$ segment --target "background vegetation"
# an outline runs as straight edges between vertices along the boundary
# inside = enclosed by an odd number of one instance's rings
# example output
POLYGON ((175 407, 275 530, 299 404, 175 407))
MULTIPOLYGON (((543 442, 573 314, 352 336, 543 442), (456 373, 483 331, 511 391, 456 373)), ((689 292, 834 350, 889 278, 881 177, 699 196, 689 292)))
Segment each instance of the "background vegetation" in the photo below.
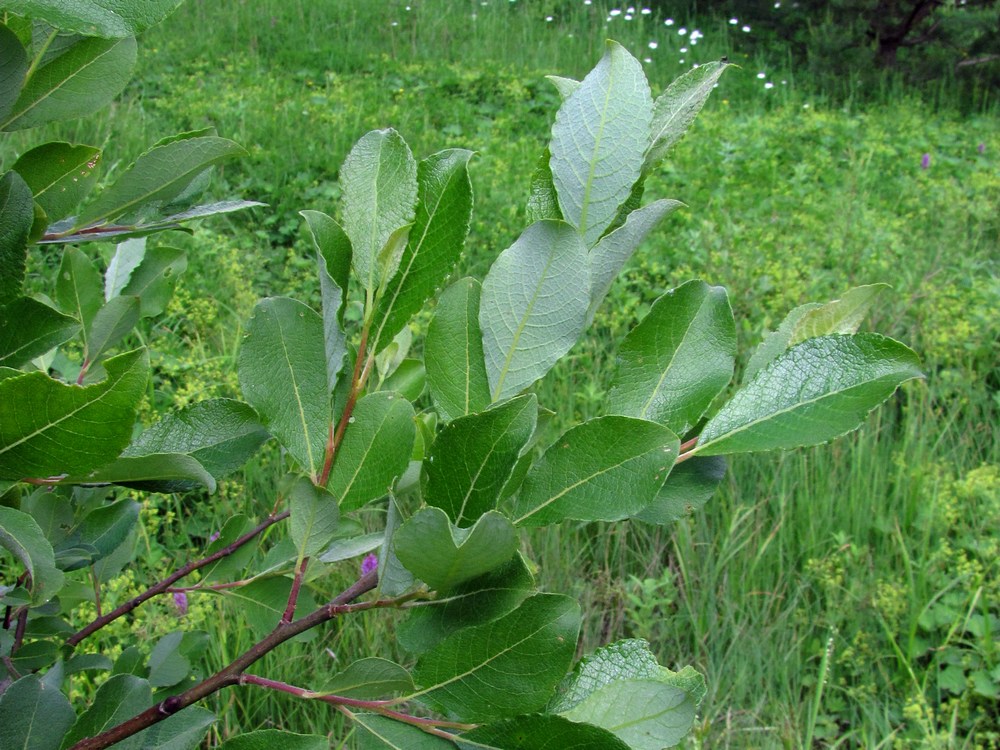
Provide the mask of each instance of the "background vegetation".
MULTIPOLYGON (((872 326, 907 342, 924 356, 928 381, 909 385, 857 434, 818 449, 736 460, 720 494, 676 527, 577 525, 531 537, 543 585, 573 593, 586 604, 586 648, 626 635, 646 637, 669 667, 691 663, 707 674, 710 688, 694 743, 707 747, 1000 747, 1000 453, 997 446, 1000 226, 1000 117, 988 90, 972 96, 948 76, 916 89, 891 74, 845 76, 834 83, 793 62, 794 51, 738 17, 668 16, 668 3, 655 10, 575 0, 376 3, 293 0, 190 1, 140 42, 141 71, 120 102, 103 116, 47 134, 107 147, 110 179, 160 136, 209 125, 248 147, 251 157, 224 171, 215 192, 269 202, 270 208, 158 240, 186 246, 191 264, 167 317, 145 333, 159 356, 151 411, 236 392, 235 357, 244 320, 257 297, 279 293, 309 298, 311 265, 297 210, 334 210, 337 169, 354 140, 371 128, 394 126, 420 157, 449 145, 476 149, 472 177, 477 201, 466 265, 480 272, 510 242, 523 215, 527 176, 545 141, 559 97, 543 75, 579 76, 597 61, 604 38, 616 38, 647 63, 647 76, 660 88, 692 64, 727 56, 737 64, 650 191, 687 202, 647 241, 569 364, 550 374, 541 387, 581 418, 599 413, 614 352, 610 347, 661 292, 695 276, 729 287, 745 351, 791 308, 809 299, 831 299, 851 286, 887 280, 894 286, 872 326)), ((155 496, 144 505, 151 535, 140 540, 164 571, 183 561, 234 513, 260 514, 270 507, 279 468, 264 455, 211 498, 155 496)), ((324 733, 336 722, 322 707, 231 691, 215 738, 241 727, 276 725, 324 733)), ((281 653, 281 667, 306 684, 372 643, 393 640, 382 617, 281 653)), ((178 613, 167 598, 140 616, 146 643, 172 627, 178 613)), ((191 596, 188 627, 228 617, 224 598, 191 596)), ((223 632, 217 667, 248 644, 239 622, 223 632)), ((114 585, 121 601, 147 576, 130 569, 114 585)), ((134 638, 124 626, 96 645, 111 653, 134 638)), ((55 271, 42 263, 32 273, 41 288, 55 271)), ((10 140, 3 161, 12 164, 19 144, 10 140)))

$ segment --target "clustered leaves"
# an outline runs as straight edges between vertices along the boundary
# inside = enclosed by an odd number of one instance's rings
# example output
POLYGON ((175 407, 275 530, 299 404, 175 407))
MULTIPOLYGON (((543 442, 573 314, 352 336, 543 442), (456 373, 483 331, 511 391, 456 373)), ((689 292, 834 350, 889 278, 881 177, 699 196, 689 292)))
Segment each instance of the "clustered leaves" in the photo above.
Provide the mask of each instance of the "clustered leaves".
MULTIPOLYGON (((840 301, 797 309, 758 349, 735 390, 736 326, 725 290, 695 279, 663 295, 622 342, 604 414, 553 436, 532 388, 581 338, 622 267, 676 201, 643 202, 643 183, 689 126, 727 66, 723 61, 693 69, 654 100, 640 62, 614 42, 584 80, 553 79, 563 99, 528 197, 530 224, 495 261, 483 280, 458 278, 442 291, 462 253, 473 207, 468 150, 450 149, 417 161, 400 134, 386 129, 362 136, 341 167, 341 220, 314 210, 302 214, 315 249, 320 310, 287 296, 263 299, 248 322, 237 364, 244 401, 208 400, 169 416, 133 438, 136 413, 151 374, 145 348, 115 353, 140 319, 163 312, 184 255, 134 239, 186 219, 246 206, 242 201, 190 208, 191 192, 207 168, 240 152, 236 145, 203 131, 161 141, 92 199, 98 153, 85 145, 49 144, 24 154, 0 182, 0 479, 15 507, 0 507, 0 542, 24 573, 0 587, 6 614, 0 636, 0 730, 17 746, 99 748, 124 740, 147 747, 194 748, 215 718, 195 703, 221 688, 278 690, 296 698, 323 701, 353 720, 359 748, 405 748, 625 748, 652 750, 675 745, 691 730, 706 684, 693 669, 664 669, 641 640, 612 643, 573 665, 581 621, 580 605, 568 596, 539 592, 520 548, 519 529, 576 520, 668 523, 709 498, 725 473, 724 454, 819 444, 854 428, 902 382, 920 375, 914 353, 894 340, 857 330, 880 287, 853 289, 840 301), (199 559, 69 637, 64 588, 78 569, 105 583, 133 558, 139 505, 116 494, 115 484, 155 492, 209 491, 269 439, 280 445, 289 469, 271 516, 260 523, 234 516, 199 559), (194 681, 191 668, 208 643, 194 634, 171 633, 145 657, 137 648, 88 668, 112 673, 79 714, 60 689, 80 658, 73 646, 156 594, 225 595, 240 605, 259 642, 211 678, 194 681), (336 617, 387 606, 409 612, 397 631, 408 665, 365 654, 315 690, 276 682, 248 671, 264 654, 336 617), (119 242, 104 274, 82 250, 66 248, 52 301, 23 295, 29 243, 79 243, 88 238, 119 242), (378 564, 341 595, 317 607, 309 585, 325 568, 377 550, 378 564), (288 519, 287 539, 271 546, 262 569, 245 569, 263 531, 288 519), (345 518, 372 503, 385 509, 385 529, 368 534, 345 518), (408 320, 437 297, 425 340, 415 346, 408 320), (83 355, 78 364, 52 349, 76 337, 83 355), (344 313, 349 298, 363 311, 353 324, 344 313), (53 718, 42 726, 24 719, 40 711, 53 718), (171 588, 193 574, 197 585, 171 588)), ((134 33, 168 13, 176 3, 82 3, 76 14, 57 3, 21 2, 0 29, 5 59, 0 112, 6 130, 85 113, 68 71, 134 57, 134 33)), ((224 743, 228 749, 275 741, 285 747, 326 747, 325 739, 263 731, 224 743)), ((109 77, 94 94, 102 104, 122 88, 109 77)))

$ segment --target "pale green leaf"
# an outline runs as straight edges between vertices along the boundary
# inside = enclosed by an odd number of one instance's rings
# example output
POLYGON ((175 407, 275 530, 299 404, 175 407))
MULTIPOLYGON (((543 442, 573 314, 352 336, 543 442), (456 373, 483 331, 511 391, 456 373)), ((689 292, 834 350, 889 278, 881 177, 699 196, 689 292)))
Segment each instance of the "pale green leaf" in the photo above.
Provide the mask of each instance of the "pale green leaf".
POLYGON ((21 297, 23 288, 26 266, 27 243, 34 219, 34 206, 30 188, 17 172, 9 171, 0 180, 0 304, 5 304, 21 297))
POLYGON ((313 556, 326 547, 337 532, 339 513, 336 498, 324 489, 313 485, 307 478, 299 477, 290 491, 289 506, 291 511, 290 524, 290 535, 298 550, 300 558, 313 556))
POLYGON ((373 551, 380 548, 385 538, 384 531, 354 536, 343 539, 338 538, 333 540, 327 548, 317 558, 320 562, 329 564, 353 558, 373 551))
POLYGON ((69 339, 79 331, 80 327, 76 320, 59 312, 48 305, 28 297, 22 297, 0 307, 0 366, 15 368, 23 366, 36 357, 43 355, 54 347, 69 339))
POLYGON ((56 568, 53 548, 34 519, 26 513, 0 505, 0 546, 6 549, 19 560, 31 577, 31 589, 32 601, 37 604, 46 602, 63 587, 63 573, 56 568))
POLYGON ((529 224, 544 220, 562 220, 563 218, 553 180, 550 164, 551 155, 547 147, 539 160, 531 177, 529 196, 526 207, 526 219, 529 224))
POLYGON ((425 463, 424 499, 427 504, 443 509, 457 525, 471 524, 484 513, 495 508, 502 489, 522 451, 534 431, 537 414, 537 398, 532 394, 516 398, 483 412, 458 418, 444 427, 435 440, 425 463))
POLYGON ((489 387, 483 353, 483 340, 479 322, 481 286, 477 279, 463 278, 453 284, 442 294, 433 317, 429 325, 424 348, 424 359, 431 396, 444 419, 452 419, 485 409, 490 404, 489 387))
POLYGON ((120 93, 130 79, 136 61, 137 47, 135 38, 127 38, 112 40, 89 38, 81 39, 38 69, 27 79, 15 104, 0 125, 0 129, 8 131, 36 127, 52 121, 66 120, 87 116, 101 109, 120 93))
POLYGON ((567 99, 580 88, 581 82, 570 78, 553 75, 549 75, 545 77, 557 90, 563 102, 567 99))
POLYGON ((366 700, 386 697, 398 693, 413 692, 413 683, 409 672, 401 666, 386 659, 372 657, 361 659, 352 663, 342 671, 322 683, 318 692, 329 695, 366 700))
POLYGON ((101 156, 100 150, 90 146, 56 142, 42 145, 30 150, 19 157, 12 168, 22 176, 30 188, 35 200, 43 209, 50 220, 62 219, 70 215, 93 188, 97 178, 96 168, 101 156))
POLYGON ((82 474, 93 470, 118 456, 130 439, 138 403, 144 395, 149 372, 148 357, 144 349, 113 356, 104 363, 107 376, 104 381, 85 387, 70 386, 56 381, 39 371, 0 381, 0 478, 46 477, 66 473, 82 474))
POLYGON ((562 714, 570 720, 599 726, 613 733, 635 750, 658 750, 675 746, 690 733, 697 715, 694 699, 681 689, 652 678, 643 679, 636 678, 614 681, 590 694, 572 709, 562 714))
POLYGON ((180 275, 186 269, 187 261, 185 253, 178 249, 167 247, 153 247, 147 249, 144 257, 139 265, 131 274, 127 284, 122 290, 121 294, 139 297, 141 317, 154 317, 164 313, 172 297, 180 275))
POLYGON ((171 493, 189 491, 198 487, 205 487, 211 494, 216 488, 216 480, 196 458, 182 453, 156 452, 132 456, 122 455, 110 463, 86 474, 68 476, 62 481, 74 484, 99 484, 112 483, 152 492, 171 493))
POLYGON ((712 287, 699 280, 692 280, 664 294, 655 302, 646 316, 625 338, 619 349, 616 369, 608 396, 608 412, 641 418, 663 424, 679 435, 685 434, 697 423, 713 401, 732 380, 736 350, 736 327, 726 291, 721 287, 712 287))
POLYGON ((140 307, 139 298, 132 296, 118 296, 111 299, 98 310, 90 324, 86 342, 85 359, 90 363, 97 361, 108 349, 118 343, 132 330, 139 319, 140 307))
POLYGON ((483 514, 472 527, 464 529, 454 526, 440 508, 425 508, 418 511, 399 528, 393 539, 394 550, 400 562, 418 578, 435 590, 446 591, 465 581, 475 578, 504 564, 514 555, 517 547, 517 537, 514 527, 506 517, 494 511, 483 514))
POLYGON ((387 508, 383 543, 378 555, 378 583, 377 592, 380 597, 394 597, 399 596, 412 588, 415 582, 414 576, 398 559, 394 550, 394 538, 397 531, 405 520, 394 497, 390 495, 387 508))
POLYGON ((192 665, 180 649, 184 634, 180 631, 173 631, 159 639, 153 647, 149 659, 149 681, 151 686, 155 688, 168 687, 176 685, 185 679, 190 673, 192 665))
POLYGON ((807 303, 791 310, 779 326, 777 330, 765 333, 761 342, 756 348, 748 361, 743 373, 743 383, 749 383, 761 369, 787 350, 792 336, 800 321, 808 312, 822 307, 822 303, 807 303))
POLYGON ((661 162, 670 148, 683 136, 701 110, 722 74, 730 66, 725 62, 711 62, 692 69, 672 82, 654 104, 650 145, 643 164, 643 174, 647 174, 661 162))
POLYGON ((396 480, 408 466, 416 431, 412 404, 394 393, 379 392, 367 395, 356 403, 331 472, 327 488, 337 498, 342 511, 352 510, 388 494, 396 480))
POLYGON ((673 200, 659 200, 629 213, 623 225, 603 236, 590 253, 591 288, 587 322, 591 322, 597 310, 624 266, 644 239, 662 218, 684 204, 673 200))
POLYGON ((558 682, 565 674, 575 651, 580 625, 580 609, 578 603, 569 597, 550 594, 538 594, 527 599, 515 610, 495 621, 457 631, 421 657, 414 670, 414 681, 423 688, 414 696, 436 709, 450 713, 462 721, 483 722, 538 710, 544 706, 558 682))
POLYGON ((106 301, 121 295, 135 269, 142 263, 146 250, 146 238, 135 238, 126 240, 116 245, 115 252, 110 261, 104 276, 104 297, 106 301))
POLYGON ((703 455, 782 449, 823 443, 857 428, 868 413, 891 395, 902 382, 922 376, 916 355, 903 344, 877 334, 862 333, 851 335, 836 335, 811 338, 787 350, 758 373, 752 381, 739 390, 705 426, 695 450, 703 455))
POLYGON ((563 217, 578 230, 588 248, 593 247, 618 214, 619 208, 629 196, 640 175, 645 153, 650 141, 650 127, 652 119, 652 98, 641 64, 619 44, 609 40, 605 54, 597 65, 563 103, 556 116, 550 148, 552 175, 563 217))
MULTIPOLYGON (((217 592, 207 589, 206 591, 223 595, 231 602, 239 607, 238 616, 241 622, 248 624, 255 638, 262 639, 278 625, 285 611, 292 585, 291 578, 280 577, 259 578, 244 586, 217 592)), ((300 590, 295 617, 302 617, 315 610, 315 604, 306 586, 300 590)), ((316 631, 312 630, 297 636, 297 640, 310 640, 316 637, 316 631)), ((294 562, 294 549, 292 553, 294 562)))
POLYGON ((500 401, 516 395, 542 377, 574 344, 583 330, 589 305, 590 278, 586 249, 575 230, 565 222, 543 221, 529 226, 511 247, 502 252, 491 268, 483 284, 479 320, 483 335, 483 348, 492 401, 500 401))
POLYGON ((588 521, 625 519, 640 511, 653 501, 678 455, 679 440, 672 431, 654 422, 628 417, 612 415, 593 419, 569 430, 555 441, 529 471, 513 504, 512 515, 518 525, 539 526, 571 519, 588 521))
POLYGON ((259 415, 264 426, 278 439, 304 470, 317 477, 322 465, 331 422, 322 319, 316 312, 300 302, 289 298, 276 297, 263 300, 256 306, 239 353, 238 370, 243 396, 259 415))
POLYGON ((87 344, 87 333, 90 329, 94 318, 104 302, 103 287, 101 276, 91 260, 80 249, 68 246, 64 251, 56 282, 55 297, 57 303, 64 312, 76 318, 84 326, 84 344, 87 344))
POLYGON ((357 277, 369 293, 374 293, 385 281, 380 277, 377 258, 394 233, 413 222, 417 193, 417 166, 408 146, 396 131, 388 129, 369 132, 358 141, 347 156, 340 173, 340 183, 342 191, 344 227, 353 248, 353 264, 357 277))
POLYGON ((147 212, 168 204, 183 193, 197 177, 216 164, 245 154, 244 149, 232 141, 215 136, 184 137, 155 146, 143 154, 77 218, 75 228, 147 212))
POLYGON ((401 258, 398 272, 393 275, 381 297, 376 314, 375 351, 381 351, 408 321, 437 291, 453 270, 461 255, 468 232, 472 208, 472 190, 468 172, 468 164, 473 152, 459 149, 447 149, 420 161, 417 171, 418 200, 414 222, 409 232, 409 241, 401 258))
POLYGON ((76 32, 82 35, 115 38, 136 35, 163 20, 180 4, 181 0, 74 0, 68 4, 65 0, 7 0, 4 7, 16 14, 41 20, 60 30, 76 32))
POLYGON ((6 748, 21 748, 25 750, 59 750, 64 735, 77 719, 67 697, 56 688, 46 685, 38 675, 29 674, 10 684, 0 696, 0 733, 6 748))
MULTIPOLYGON (((352 254, 352 250, 350 240, 340 225, 330 217, 322 212, 308 210, 299 212, 305 220, 315 249, 320 267, 321 290, 325 300, 329 295, 332 303, 333 297, 323 287, 324 277, 340 290, 341 294, 339 305, 335 311, 339 320, 343 322, 343 311, 346 300, 342 292, 348 288, 352 254)), ((324 318, 328 312, 334 312, 333 308, 324 303, 324 318)))
POLYGON ((599 689, 618 680, 637 678, 658 678, 661 668, 647 641, 640 639, 626 639, 609 644, 584 657, 576 666, 547 708, 548 713, 564 714, 599 689))

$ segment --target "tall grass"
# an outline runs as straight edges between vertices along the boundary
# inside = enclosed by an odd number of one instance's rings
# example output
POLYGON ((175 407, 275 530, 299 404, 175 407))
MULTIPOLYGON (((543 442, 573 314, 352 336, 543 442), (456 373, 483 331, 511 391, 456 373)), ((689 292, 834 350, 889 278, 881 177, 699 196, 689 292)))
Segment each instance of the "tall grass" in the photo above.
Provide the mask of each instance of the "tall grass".
MULTIPOLYGON (((225 170, 215 190, 272 204, 254 215, 213 222, 185 239, 191 266, 180 297, 152 337, 159 352, 156 408, 213 395, 236 395, 234 364, 240 324, 257 295, 314 295, 310 255, 300 236, 299 209, 336 210, 336 171, 354 140, 370 128, 395 126, 420 156, 451 145, 472 148, 476 209, 464 271, 482 272, 523 226, 527 177, 545 143, 558 98, 543 74, 579 76, 594 64, 609 36, 644 58, 655 93, 692 64, 728 56, 742 67, 727 74, 699 122, 647 188, 649 196, 682 198, 690 207, 654 232, 627 270, 589 336, 539 387, 539 400, 571 421, 600 414, 617 342, 658 294, 695 275, 728 286, 745 350, 797 303, 833 298, 852 285, 888 281, 895 289, 878 309, 873 326, 912 344, 926 356, 927 382, 910 384, 857 433, 825 446, 793 453, 737 458, 714 500, 673 527, 590 524, 549 529, 524 540, 544 585, 577 596, 586 609, 585 648, 627 635, 648 637, 666 665, 693 664, 706 673, 710 688, 692 746, 719 747, 960 747, 974 737, 985 748, 1000 743, 989 691, 1000 686, 996 646, 1000 571, 1000 456, 996 439, 1000 229, 1000 120, 994 113, 958 114, 944 89, 923 95, 891 85, 862 97, 814 88, 779 49, 749 51, 751 34, 723 20, 612 14, 597 2, 344 2, 190 0, 143 39, 140 74, 116 108, 88 123, 61 126, 56 135, 106 145, 114 173, 147 145, 174 130, 211 126, 248 147, 249 158, 225 170)), ((266 453, 216 497, 198 504, 150 507, 162 522, 148 542, 163 566, 197 546, 232 513, 262 514, 271 506, 281 458, 266 453)), ((311 686, 353 658, 394 649, 391 623, 374 617, 331 629, 309 643, 285 649, 264 667, 276 677, 311 686)), ((274 722, 302 731, 336 732, 339 721, 321 708, 243 690, 218 695, 216 737, 274 722)), ((219 599, 192 606, 191 622, 223 622, 221 641, 203 668, 214 669, 248 645, 249 635, 219 599)), ((5 163, 21 145, 12 140, 4 148, 5 163)))

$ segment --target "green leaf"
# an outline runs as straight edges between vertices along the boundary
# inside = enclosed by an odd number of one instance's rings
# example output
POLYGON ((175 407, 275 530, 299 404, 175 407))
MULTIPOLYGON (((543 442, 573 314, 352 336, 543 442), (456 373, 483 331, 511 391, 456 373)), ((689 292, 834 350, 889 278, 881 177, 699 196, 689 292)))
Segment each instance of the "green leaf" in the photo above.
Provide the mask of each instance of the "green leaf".
POLYGON ((642 172, 647 175, 662 161, 669 149, 683 136, 702 108, 722 74, 730 66, 725 62, 711 62, 694 68, 672 82, 654 104, 650 146, 645 156, 642 172))
POLYGON ((191 663, 180 650, 184 634, 180 631, 174 631, 160 638, 150 653, 149 662, 149 681, 151 686, 155 688, 170 687, 182 682, 191 673, 191 663))
POLYGON ((695 450, 702 455, 710 455, 792 448, 826 442, 858 427, 869 412, 892 394, 901 383, 922 376, 916 355, 905 345, 877 334, 863 333, 812 338, 790 348, 760 371, 752 381, 737 392, 705 426, 695 450))
POLYGON ((454 715, 461 721, 482 722, 537 710, 544 706, 556 685, 565 674, 574 653, 580 625, 580 610, 577 602, 565 595, 539 594, 527 599, 514 611, 493 622, 460 630, 443 640, 420 658, 414 671, 414 681, 424 689, 413 695, 434 708, 454 715))
POLYGON ((305 218, 316 248, 319 269, 327 379, 329 391, 333 392, 347 353, 346 336, 342 326, 343 313, 351 261, 351 244, 345 233, 335 221, 324 214, 314 211, 304 211, 300 214, 305 218))
POLYGON ((128 457, 156 454, 186 454, 197 460, 212 476, 219 478, 239 469, 269 436, 259 421, 257 415, 247 404, 232 399, 210 399, 171 413, 145 431, 126 448, 122 455, 128 457))
POLYGON ((483 347, 492 401, 500 401, 516 395, 542 377, 574 344, 585 326, 589 297, 590 279, 586 250, 574 229, 564 222, 542 221, 529 226, 511 247, 502 252, 491 268, 483 284, 479 320, 483 335, 483 347))
POLYGON ((98 484, 111 483, 151 492, 169 493, 184 492, 203 486, 211 493, 216 489, 216 480, 195 457, 181 453, 151 453, 137 456, 120 456, 109 464, 86 474, 68 476, 63 481, 68 484, 98 484))
POLYGON ((126 674, 118 674, 109 679, 101 685, 90 707, 79 717, 63 740, 62 749, 69 748, 81 740, 95 736, 121 723, 152 705, 152 695, 149 683, 145 680, 126 674))
POLYGON ((408 617, 397 626, 396 636, 401 646, 411 653, 418 654, 425 652, 452 633, 463 628, 492 621, 512 611, 534 591, 534 580, 521 555, 515 554, 507 563, 482 575, 459 584, 446 595, 424 605, 410 609, 408 617))
POLYGON ((336 538, 318 558, 320 562, 329 564, 357 557, 380 548, 384 542, 385 536, 384 531, 343 538, 336 538))
POLYGON ((409 358, 403 360, 393 373, 380 384, 379 390, 398 392, 403 398, 412 402, 417 401, 422 394, 426 386, 426 372, 423 362, 418 359, 409 358))
POLYGON ((358 750, 454 750, 454 746, 450 741, 427 733, 415 726, 403 723, 378 714, 356 713, 352 718, 357 728, 358 750))
POLYGON ((452 419, 485 409, 490 404, 489 387, 483 353, 483 340, 479 322, 481 286, 477 279, 463 278, 451 285, 441 296, 434 315, 429 325, 425 343, 424 359, 430 392, 443 418, 452 419))
POLYGON ((66 540, 59 545, 60 550, 75 546, 86 545, 94 550, 93 562, 103 558, 115 551, 126 539, 138 521, 140 506, 134 500, 123 499, 110 505, 98 507, 87 514, 71 532, 66 540))
POLYGON ((68 247, 64 252, 57 278, 55 291, 56 301, 64 312, 76 318, 84 326, 84 345, 87 346, 87 337, 92 325, 94 318, 104 303, 103 286, 100 274, 90 259, 81 251, 74 247, 68 247))
POLYGON ((20 367, 69 339, 79 331, 80 326, 73 318, 64 315, 48 305, 28 297, 21 297, 0 308, 0 366, 15 368, 20 367))
POLYGON ((57 689, 46 686, 38 676, 31 674, 16 680, 0 696, 0 720, 5 747, 29 750, 58 750, 64 735, 77 719, 67 697, 57 689))
POLYGON ((34 205, 30 189, 18 173, 9 171, 0 180, 0 304, 5 304, 21 297, 24 281, 26 266, 27 243, 34 219, 34 205))
POLYGON ((462 750, 629 750, 629 746, 608 731, 594 726, 572 722, 560 716, 548 715, 527 715, 504 720, 477 728, 456 738, 456 745, 462 750))
POLYGON ((35 127, 54 121, 74 119, 92 114, 101 109, 122 91, 130 79, 136 61, 137 46, 134 38, 111 40, 84 37, 35 71, 26 81, 15 104, 0 126, 0 130, 9 131, 35 127))
POLYGON ((0 544, 22 563, 31 577, 31 592, 33 604, 41 604, 52 598, 63 585, 64 574, 55 567, 54 553, 51 545, 34 519, 25 513, 11 508, 0 506, 0 544))
POLYGON ((551 169, 563 217, 578 230, 588 248, 594 246, 614 219, 640 176, 645 152, 650 142, 650 127, 652 119, 652 98, 641 64, 617 43, 609 41, 603 58, 559 108, 552 131, 551 152, 551 169))
POLYGON ((145 318, 158 316, 164 312, 172 297, 180 275, 186 269, 187 261, 185 253, 178 249, 167 247, 153 247, 147 249, 141 262, 130 275, 128 282, 120 293, 126 295, 138 297, 140 302, 140 316, 145 318))
POLYGON ((219 750, 274 750, 278 747, 282 750, 329 750, 330 741, 326 736, 298 734, 278 729, 262 729, 235 736, 225 741, 219 746, 219 750))
MULTIPOLYGON (((221 558, 202 569, 202 582, 211 583, 226 579, 243 570, 255 553, 257 547, 253 544, 245 544, 230 555, 221 558)), ((227 547, 252 529, 253 525, 248 517, 238 514, 227 519, 217 538, 204 551, 204 557, 208 557, 217 552, 227 547)))
POLYGON ((663 217, 684 204, 673 200, 659 200, 629 213, 624 224, 601 238, 590 254, 591 287, 590 292, 590 303, 587 316, 588 325, 627 261, 649 233, 663 217))
POLYGON ((108 349, 116 344, 132 331, 139 319, 140 305, 138 297, 120 296, 111 299, 99 309, 90 326, 85 355, 86 362, 96 362, 108 349))
POLYGON ((595 691, 564 715, 570 720, 599 726, 613 733, 635 750, 659 750, 677 745, 690 732, 696 718, 695 700, 683 690, 655 679, 648 678, 617 680, 595 691))
POLYGON ((39 372, 0 380, 0 478, 44 477, 66 473, 85 474, 117 457, 131 437, 137 406, 144 394, 149 372, 148 357, 144 349, 113 356, 104 363, 107 375, 104 381, 85 387, 70 386, 58 382, 39 372))
POLYGON ((57 29, 75 32, 85 36, 96 36, 114 38, 136 35, 163 20, 180 4, 181 0, 75 0, 71 4, 60 0, 7 0, 5 7, 16 14, 44 21, 57 29))
POLYGON ((74 229, 86 226, 154 210, 166 205, 183 193, 197 177, 216 164, 245 154, 244 149, 232 141, 215 136, 184 137, 154 146, 142 155, 78 217, 74 229))
POLYGON ((33 148, 19 157, 12 168, 22 176, 31 190, 35 200, 51 220, 62 219, 70 215, 94 187, 97 177, 96 168, 101 156, 100 150, 91 146, 70 144, 63 142, 52 142, 33 148))
POLYGON ((394 233, 414 221, 414 208, 417 198, 417 166, 408 146, 396 131, 389 129, 369 132, 355 144, 341 168, 340 181, 343 197, 344 228, 352 244, 354 269, 364 288, 372 295, 384 281, 379 275, 377 258, 394 233))
MULTIPOLYGON (((255 638, 262 639, 278 625, 285 611, 293 581, 285 577, 269 577, 255 580, 244 586, 219 592, 232 602, 240 606, 239 617, 249 625, 255 638)), ((300 589, 296 617, 304 616, 315 609, 315 605, 306 587, 300 589)), ((316 631, 309 631, 297 637, 297 640, 309 640, 316 637, 316 631)))
POLYGON ((529 224, 544 220, 562 220, 563 216, 558 203, 558 198, 553 180, 550 164, 551 154, 547 147, 539 160, 531 177, 529 197, 526 207, 526 217, 529 224))
POLYGON ((399 596, 411 589, 415 583, 414 575, 399 561, 394 550, 394 539, 397 531, 405 520, 394 497, 390 495, 387 509, 383 543, 378 555, 378 583, 377 592, 379 597, 394 597, 399 596))
POLYGON ((382 658, 365 658, 354 662, 345 669, 323 683, 320 691, 324 694, 363 700, 370 700, 404 692, 410 692, 414 689, 412 679, 408 671, 398 664, 382 658))
POLYGON ((672 523, 689 515, 692 511, 700 509, 714 494, 725 475, 727 464, 722 456, 694 456, 674 466, 665 483, 651 504, 632 517, 646 523, 661 525, 672 523))
POLYGON ((195 750, 200 747, 209 727, 217 720, 212 712, 199 706, 190 706, 115 746, 124 750, 195 750))
POLYGON ((260 416, 263 423, 304 469, 316 477, 322 466, 331 420, 322 319, 311 308, 291 298, 273 297, 261 301, 256 306, 239 354, 238 366, 239 378, 244 397, 260 416))
POLYGON ((300 558, 309 557, 315 555, 326 547, 336 534, 339 518, 339 511, 335 497, 323 488, 317 487, 304 477, 299 477, 291 489, 289 505, 291 511, 290 526, 290 534, 299 552, 300 558))
POLYGON ((562 101, 567 99, 580 88, 581 82, 570 78, 553 75, 547 75, 546 78, 555 87, 559 94, 562 101))
POLYGON ((0 68, 3 72, 0 82, 0 118, 5 118, 10 112, 20 93, 29 65, 27 53, 16 34, 5 25, 0 25, 0 68))
POLYGON ((512 558, 517 548, 517 537, 514 527, 506 517, 492 510, 481 516, 471 528, 463 529, 454 526, 440 508, 425 508, 418 511, 399 528, 393 539, 395 553, 404 566, 432 589, 440 591, 450 590, 460 583, 477 577, 502 565, 512 558))
POLYGON ((646 316, 626 337, 619 349, 616 369, 608 396, 609 413, 638 417, 663 424, 679 435, 686 434, 701 418, 713 401, 732 380, 736 351, 736 327, 726 291, 721 287, 711 287, 700 280, 694 280, 666 293, 655 302, 646 316))
POLYGON ((495 507, 502 489, 521 453, 534 431, 537 414, 537 399, 532 393, 511 400, 486 411, 456 419, 446 426, 436 438, 425 463, 424 499, 427 504, 443 509, 457 525, 467 525, 495 507))
POLYGON ((409 240, 400 262, 398 272, 392 277, 381 298, 376 313, 377 326, 374 338, 374 351, 381 351, 435 292, 450 274, 460 258, 468 232, 472 209, 472 188, 468 173, 468 164, 473 152, 459 149, 448 149, 420 161, 417 171, 418 200, 414 222, 409 232, 409 240))
POLYGON ((131 276, 144 259, 146 248, 146 238, 137 238, 125 240, 116 245, 115 252, 108 265, 104 278, 104 299, 108 300, 121 295, 131 276))
POLYGON ((744 372, 744 382, 750 382, 757 372, 791 346, 813 337, 834 334, 854 334, 878 296, 889 287, 884 283, 851 288, 841 299, 822 304, 811 303, 796 308, 791 311, 776 331, 767 334, 750 359, 744 372))
POLYGON ((654 499, 678 455, 679 439, 669 429, 653 422, 622 416, 607 416, 590 420, 564 433, 530 469, 514 502, 512 514, 517 525, 539 526, 571 519, 588 521, 599 520, 618 520, 629 517, 647 507, 654 499))
POLYGON ((601 688, 618 680, 637 678, 658 678, 662 669, 650 649, 647 641, 640 639, 626 639, 609 644, 584 657, 561 687, 557 696, 548 706, 547 712, 563 714, 579 704, 590 695, 601 688))
POLYGON ((38 524, 45 538, 52 544, 57 544, 66 537, 70 528, 74 525, 74 511, 71 501, 61 493, 53 492, 48 488, 40 487, 26 497, 22 497, 20 510, 32 516, 38 524))
POLYGON ((394 393, 380 392, 367 395, 356 404, 332 469, 327 487, 338 500, 342 511, 354 510, 372 500, 384 497, 391 489, 394 482, 407 467, 415 437, 414 412, 411 404, 394 393))

